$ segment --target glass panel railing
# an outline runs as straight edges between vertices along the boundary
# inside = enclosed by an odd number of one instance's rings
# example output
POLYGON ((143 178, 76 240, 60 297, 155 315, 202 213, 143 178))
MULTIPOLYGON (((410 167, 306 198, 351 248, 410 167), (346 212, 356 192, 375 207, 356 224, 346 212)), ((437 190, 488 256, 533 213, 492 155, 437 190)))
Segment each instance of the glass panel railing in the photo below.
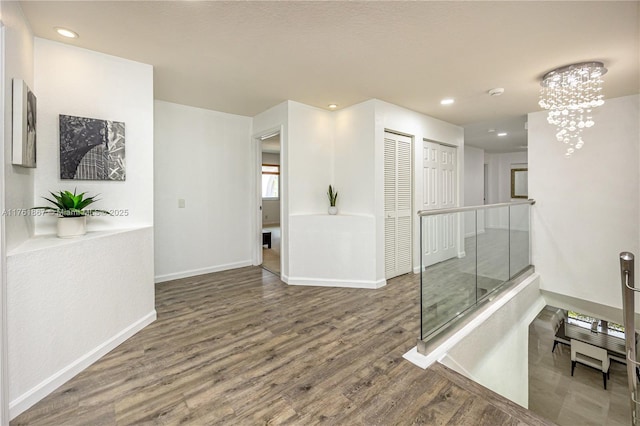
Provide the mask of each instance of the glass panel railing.
POLYGON ((529 244, 529 212, 532 201, 420 212, 421 252, 421 339, 426 340, 435 335, 452 321, 463 316, 525 268, 530 265, 529 244))
POLYGON ((510 278, 514 277, 531 264, 530 253, 530 205, 526 204, 510 205, 510 225, 509 230, 510 252, 510 278))
POLYGON ((491 293, 509 279, 509 231, 508 227, 509 211, 509 206, 490 208, 483 210, 484 216, 484 221, 481 229, 479 224, 478 246, 476 258, 477 265, 478 299, 485 297, 491 293))
POLYGON ((475 253, 476 245, 475 212, 460 212, 442 215, 423 217, 421 223, 422 231, 423 275, 428 272, 429 279, 428 284, 421 287, 422 293, 422 334, 427 336, 476 303, 477 294, 475 253))

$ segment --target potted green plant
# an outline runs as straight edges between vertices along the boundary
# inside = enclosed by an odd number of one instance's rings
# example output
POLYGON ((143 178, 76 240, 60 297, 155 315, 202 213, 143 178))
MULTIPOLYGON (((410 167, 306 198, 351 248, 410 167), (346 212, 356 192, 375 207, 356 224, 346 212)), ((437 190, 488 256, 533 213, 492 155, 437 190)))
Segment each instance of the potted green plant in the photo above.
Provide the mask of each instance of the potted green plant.
POLYGON ((330 205, 328 209, 328 213, 331 215, 335 215, 339 212, 336 206, 336 202, 338 197, 338 192, 334 190, 334 188, 330 184, 328 190, 327 194, 329 199, 330 205))
POLYGON ((42 197, 53 205, 49 206, 34 207, 33 210, 41 210, 58 215, 57 230, 58 237, 63 238, 68 238, 77 237, 86 234, 86 216, 101 214, 111 215, 108 211, 96 209, 85 209, 90 205, 98 201, 95 196, 85 197, 85 193, 76 194, 76 189, 74 192, 66 191, 61 191, 57 193, 50 192, 53 198, 42 197))

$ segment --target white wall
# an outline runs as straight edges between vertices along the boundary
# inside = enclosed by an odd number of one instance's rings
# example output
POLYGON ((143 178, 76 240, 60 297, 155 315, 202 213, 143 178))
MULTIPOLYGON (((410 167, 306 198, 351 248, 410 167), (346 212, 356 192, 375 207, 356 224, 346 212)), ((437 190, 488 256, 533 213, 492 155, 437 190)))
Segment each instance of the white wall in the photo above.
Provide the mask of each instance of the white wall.
POLYGON ((253 188, 252 181, 254 175, 251 145, 251 118, 159 101, 155 101, 155 269, 156 281, 162 281, 237 267, 251 265, 252 243, 251 233, 253 188), (179 198, 185 201, 185 208, 179 208, 179 198))
MULTIPOLYGON (((37 91, 34 84, 34 40, 29 24, 24 17, 18 2, 2 2, 1 18, 5 27, 4 31, 5 39, 4 47, 5 51, 4 76, 4 195, 6 210, 29 208, 33 206, 34 190, 33 186, 35 170, 12 165, 12 82, 13 78, 23 79, 34 92, 37 98, 38 110, 38 125, 40 121, 40 108, 45 96, 37 91)), ((33 223, 28 217, 16 215, 6 215, 4 218, 6 227, 5 231, 7 251, 13 249, 28 239, 33 232, 33 223)), ((38 132, 37 141, 38 151, 37 155, 38 167, 44 158, 40 150, 41 144, 41 137, 38 132)))
POLYGON ((465 145, 464 154, 464 202, 465 206, 471 206, 482 205, 484 202, 484 160, 485 154, 483 149, 465 145))
POLYGON ((334 126, 332 112, 295 102, 289 100, 288 119, 288 190, 290 215, 326 213, 329 204, 326 193, 329 185, 333 182, 334 138, 334 126))
POLYGON ((290 274, 287 281, 291 284, 304 285, 373 288, 377 288, 385 285, 385 280, 376 276, 375 259, 375 235, 372 231, 375 227, 374 216, 339 214, 334 216, 326 214, 308 215, 293 215, 289 218, 291 234, 290 253, 290 274))
MULTIPOLYGON (((280 224, 280 199, 276 200, 262 200, 262 219, 263 225, 280 224)), ((280 164, 280 154, 262 152, 262 162, 265 164, 280 164)))
POLYGON ((583 133, 584 147, 569 158, 564 157, 565 146, 555 140, 555 129, 547 123, 544 112, 529 114, 529 193, 536 203, 532 211, 533 263, 541 277, 541 289, 614 307, 621 307, 621 297, 619 267, 619 252, 631 251, 640 256, 639 227, 639 125, 638 121, 640 96, 635 95, 607 100, 603 106, 594 110, 595 126, 583 133))
MULTIPOLYGON (((458 148, 458 205, 464 205, 464 195, 461 190, 461 184, 464 174, 464 130, 460 127, 383 101, 375 100, 375 162, 374 169, 376 174, 374 179, 376 191, 375 199, 376 211, 376 245, 377 249, 376 258, 378 276, 384 276, 384 206, 383 202, 384 192, 383 163, 384 159, 383 150, 384 130, 389 130, 411 135, 414 143, 414 212, 421 210, 423 202, 423 155, 422 144, 424 140, 436 142, 458 148)), ((413 262, 414 272, 418 272, 420 267, 419 230, 419 218, 415 213, 413 227, 413 262)), ((460 241, 462 245, 462 231, 460 241)))
POLYGON ((540 294, 538 278, 529 278, 515 288, 510 290, 511 294, 524 285, 522 290, 518 292, 503 306, 481 323, 473 327, 472 331, 450 349, 440 362, 486 387, 526 408, 528 407, 528 347, 529 325, 545 306, 545 301, 540 294))
MULTIPOLYGON (((18 2, 0 2, 0 18, 2 24, 0 74, 4 78, 0 87, 2 102, 0 106, 0 140, 3 146, 0 152, 0 175, 2 179, 0 186, 0 210, 11 209, 22 209, 33 201, 33 170, 11 165, 12 141, 12 78, 21 78, 33 89, 33 36, 28 23, 24 17, 18 2)), ((7 280, 6 261, 6 252, 27 240, 33 231, 33 222, 26 216, 8 216, 3 214, 0 218, 0 424, 8 424, 9 420, 8 402, 9 394, 7 376, 8 372, 7 317, 7 303, 6 284, 7 280)))
MULTIPOLYGON (((38 165, 35 175, 35 205, 47 205, 41 197, 63 189, 85 191, 92 195, 99 194, 101 201, 96 204, 96 208, 127 211, 128 215, 109 217, 93 217, 88 220, 88 230, 129 228, 153 225, 153 68, 149 65, 87 50, 52 41, 35 38, 35 86, 38 97, 38 119, 37 123, 38 165), (120 121, 125 123, 126 177, 125 182, 61 180, 59 173, 59 114, 120 121)), ((36 234, 55 233, 55 217, 36 217, 36 234)))
MULTIPOLYGON (((375 201, 374 138, 374 101, 368 101, 332 113, 322 112, 317 124, 326 126, 319 144, 326 149, 323 153, 326 157, 320 163, 324 169, 318 175, 316 194, 319 201, 314 208, 319 210, 318 214, 291 216, 291 267, 288 282, 303 285, 319 285, 376 288, 384 285, 384 275, 377 276, 376 251, 375 201), (325 194, 331 182, 339 193, 337 204, 340 213, 334 217, 327 214, 329 203, 325 194), (326 122, 327 115, 332 121, 326 122)), ((306 158, 305 162, 314 161, 314 157, 306 158)))
POLYGON ((344 279, 341 272, 326 268, 334 259, 336 247, 333 242, 325 238, 317 238, 318 235, 328 235, 336 230, 332 228, 333 221, 321 218, 328 215, 327 211, 329 204, 326 194, 329 184, 334 184, 334 117, 332 112, 294 102, 288 101, 288 152, 287 156, 288 168, 288 193, 289 249, 288 254, 289 266, 286 275, 283 271, 283 278, 287 283, 304 285, 310 283, 317 284, 318 280, 324 281, 331 280, 336 283, 344 279), (325 265, 325 271, 318 276, 318 265, 325 265))
POLYGON ((488 204, 509 202, 512 201, 511 196, 511 169, 527 167, 528 159, 528 155, 526 151, 521 152, 505 153, 498 153, 494 154, 488 153, 485 154, 485 163, 488 164, 489 180, 488 204))
MULTIPOLYGON (((511 199, 511 169, 516 168, 527 168, 528 156, 526 151, 521 152, 503 153, 490 154, 485 152, 485 162, 488 166, 488 203, 491 204, 518 201, 518 199, 511 199)), ((509 226, 509 212, 508 208, 504 207, 503 208, 491 209, 486 212, 485 222, 487 227, 492 228, 507 229, 509 226)), ((520 213, 525 211, 519 208, 511 218, 512 229, 526 230, 528 227, 528 218, 523 217, 520 213)))
MULTIPOLYGON (((71 240, 62 240, 51 235, 54 218, 37 218, 36 229, 41 236, 27 239, 7 252, 7 276, 9 387, 10 415, 15 416, 42 398, 130 336, 155 319, 153 271, 153 70, 151 66, 40 39, 35 39, 35 73, 34 90, 38 98, 38 165, 34 172, 31 194, 44 195, 47 191, 68 188, 101 193, 104 200, 100 207, 108 209, 128 209, 129 216, 105 217, 92 223, 86 236, 71 240), (58 117, 60 113, 124 121, 126 125, 128 174, 126 182, 61 182, 58 177, 58 117)), ((21 185, 10 184, 9 191, 19 190, 21 185)), ((32 198, 25 207, 33 206, 36 201, 32 198)))
MULTIPOLYGON (((476 206, 484 204, 484 164, 485 154, 484 150, 467 145, 465 145, 464 150, 464 206, 476 206)), ((484 211, 480 210, 477 217, 470 213, 464 214, 464 227, 466 236, 472 235, 476 232, 480 233, 484 232, 484 211)))
MULTIPOLYGON (((375 177, 375 151, 374 147, 375 135, 375 101, 371 100, 335 112, 335 158, 334 183, 339 193, 337 203, 340 213, 374 216, 375 212, 376 188, 373 184, 375 177)), ((370 229, 373 234, 375 229, 370 229)))
POLYGON ((9 397, 11 418, 15 417, 94 362, 155 319, 153 275, 153 229, 147 228, 118 232, 93 232, 82 238, 61 241, 55 238, 44 237, 31 239, 12 252, 8 258, 8 287, 9 397))

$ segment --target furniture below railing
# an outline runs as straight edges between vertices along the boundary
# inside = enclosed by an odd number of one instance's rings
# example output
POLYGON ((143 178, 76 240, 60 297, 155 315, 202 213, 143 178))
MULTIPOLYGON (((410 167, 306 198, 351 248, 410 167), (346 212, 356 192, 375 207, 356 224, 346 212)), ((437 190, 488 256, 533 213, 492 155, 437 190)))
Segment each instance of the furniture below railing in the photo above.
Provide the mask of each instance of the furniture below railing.
POLYGON ((602 332, 595 332, 580 326, 566 322, 565 325, 564 336, 568 339, 575 339, 591 345, 600 347, 606 349, 609 353, 620 357, 621 358, 626 358, 625 353, 625 339, 602 332))
POLYGON ((574 371, 577 363, 579 363, 601 370, 603 377, 603 386, 606 391, 606 382, 609 375, 610 359, 606 349, 583 342, 579 340, 571 339, 570 343, 571 347, 571 376, 574 376, 574 371))

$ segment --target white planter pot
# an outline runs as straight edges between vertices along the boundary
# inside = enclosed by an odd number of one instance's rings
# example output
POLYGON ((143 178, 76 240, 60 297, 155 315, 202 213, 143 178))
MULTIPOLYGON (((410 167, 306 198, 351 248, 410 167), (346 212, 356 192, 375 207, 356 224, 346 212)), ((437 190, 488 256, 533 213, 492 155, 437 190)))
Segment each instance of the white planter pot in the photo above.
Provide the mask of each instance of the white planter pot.
POLYGON ((328 209, 328 213, 331 215, 336 215, 338 212, 338 210, 336 206, 330 206, 328 209))
POLYGON ((60 238, 72 238, 81 236, 86 234, 86 216, 78 216, 76 217, 59 217, 57 223, 57 236, 60 238))

